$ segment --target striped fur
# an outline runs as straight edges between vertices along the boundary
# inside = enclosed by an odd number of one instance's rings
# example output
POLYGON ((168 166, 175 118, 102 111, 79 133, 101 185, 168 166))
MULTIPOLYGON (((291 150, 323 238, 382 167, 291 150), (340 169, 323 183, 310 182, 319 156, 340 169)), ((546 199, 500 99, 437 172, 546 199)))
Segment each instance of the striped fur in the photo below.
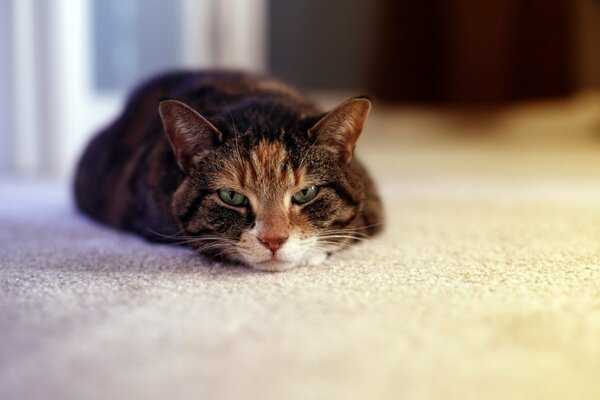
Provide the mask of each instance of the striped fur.
POLYGON ((350 243, 378 232, 382 226, 381 204, 374 185, 363 166, 351 155, 371 104, 364 98, 351 99, 330 113, 323 113, 295 90, 273 79, 238 72, 208 71, 204 72, 177 72, 164 75, 145 83, 132 94, 122 114, 90 142, 78 165, 74 186, 76 202, 80 210, 102 223, 139 234, 150 240, 183 243, 208 256, 246 264, 262 270, 282 270, 304 263, 315 263, 350 243), (224 203, 217 194, 220 189, 232 190, 245 195, 249 203, 243 207, 235 207, 224 203), (292 196, 297 192, 312 185, 319 187, 316 198, 304 204, 293 203, 292 196), (265 245, 263 238, 277 234, 283 239, 277 251, 265 245))

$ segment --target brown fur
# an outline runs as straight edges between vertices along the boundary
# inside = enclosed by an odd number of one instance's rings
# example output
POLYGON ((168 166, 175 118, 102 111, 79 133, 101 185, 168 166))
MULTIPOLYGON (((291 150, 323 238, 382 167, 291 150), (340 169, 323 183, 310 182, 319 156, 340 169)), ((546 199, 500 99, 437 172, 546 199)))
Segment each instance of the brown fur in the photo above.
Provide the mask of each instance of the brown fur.
POLYGON ((325 115, 295 90, 273 79, 235 72, 215 71, 175 73, 156 78, 142 86, 133 94, 120 117, 91 141, 78 166, 75 183, 76 200, 80 209, 97 220, 121 229, 133 231, 149 239, 166 241, 192 240, 189 244, 205 254, 248 263, 263 269, 282 269, 305 242, 330 253, 353 241, 378 232, 382 225, 381 204, 374 185, 364 168, 353 156, 354 147, 363 128, 371 103, 363 98, 351 99, 325 115), (264 258, 264 245, 275 238, 281 241, 281 262, 272 248, 274 261, 249 261, 249 257, 264 258), (219 196, 219 191, 225 189, 243 194, 248 199, 244 206, 227 205, 219 196), (292 195, 312 185, 318 187, 317 197, 303 204, 294 203, 292 195), (289 236, 301 244, 285 243, 289 236), (285 246, 296 249, 287 255, 285 246), (165 97, 178 100, 162 101, 165 97))

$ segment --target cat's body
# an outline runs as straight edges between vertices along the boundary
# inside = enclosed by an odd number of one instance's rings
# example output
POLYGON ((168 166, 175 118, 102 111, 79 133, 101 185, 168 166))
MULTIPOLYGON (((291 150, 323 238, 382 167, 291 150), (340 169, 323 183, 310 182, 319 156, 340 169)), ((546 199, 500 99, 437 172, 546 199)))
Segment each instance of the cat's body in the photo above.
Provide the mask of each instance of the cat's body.
POLYGON ((176 72, 153 79, 136 90, 130 98, 121 116, 92 140, 79 163, 75 180, 76 203, 82 211, 103 223, 139 234, 150 240, 184 242, 202 253, 244 263, 263 270, 280 270, 290 268, 305 261, 314 262, 358 239, 379 232, 382 222, 381 205, 372 181, 352 153, 370 107, 370 101, 360 98, 352 99, 328 114, 324 114, 312 103, 290 88, 272 79, 236 72, 211 71, 207 72, 176 72))

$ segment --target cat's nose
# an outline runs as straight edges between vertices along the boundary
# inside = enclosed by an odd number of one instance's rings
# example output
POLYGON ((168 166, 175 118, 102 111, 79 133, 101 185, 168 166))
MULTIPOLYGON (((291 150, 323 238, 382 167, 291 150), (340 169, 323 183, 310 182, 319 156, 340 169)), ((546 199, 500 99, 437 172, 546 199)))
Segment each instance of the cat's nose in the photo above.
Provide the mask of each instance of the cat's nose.
POLYGON ((268 248, 274 253, 286 242, 289 236, 287 235, 264 235, 266 236, 259 237, 259 241, 266 247, 268 248))

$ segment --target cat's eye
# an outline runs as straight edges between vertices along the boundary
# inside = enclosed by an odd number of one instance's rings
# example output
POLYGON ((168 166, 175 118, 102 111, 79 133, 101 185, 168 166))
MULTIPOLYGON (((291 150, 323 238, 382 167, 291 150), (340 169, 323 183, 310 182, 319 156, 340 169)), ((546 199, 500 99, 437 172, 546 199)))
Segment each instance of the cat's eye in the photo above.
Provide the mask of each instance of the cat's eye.
POLYGON ((222 189, 218 191, 219 198, 225 203, 229 205, 239 207, 245 206, 249 203, 247 197, 240 193, 229 189, 222 189))
POLYGON ((306 203, 311 200, 314 199, 318 192, 318 187, 314 185, 307 187, 295 193, 292 197, 292 201, 297 204, 301 204, 306 203))

